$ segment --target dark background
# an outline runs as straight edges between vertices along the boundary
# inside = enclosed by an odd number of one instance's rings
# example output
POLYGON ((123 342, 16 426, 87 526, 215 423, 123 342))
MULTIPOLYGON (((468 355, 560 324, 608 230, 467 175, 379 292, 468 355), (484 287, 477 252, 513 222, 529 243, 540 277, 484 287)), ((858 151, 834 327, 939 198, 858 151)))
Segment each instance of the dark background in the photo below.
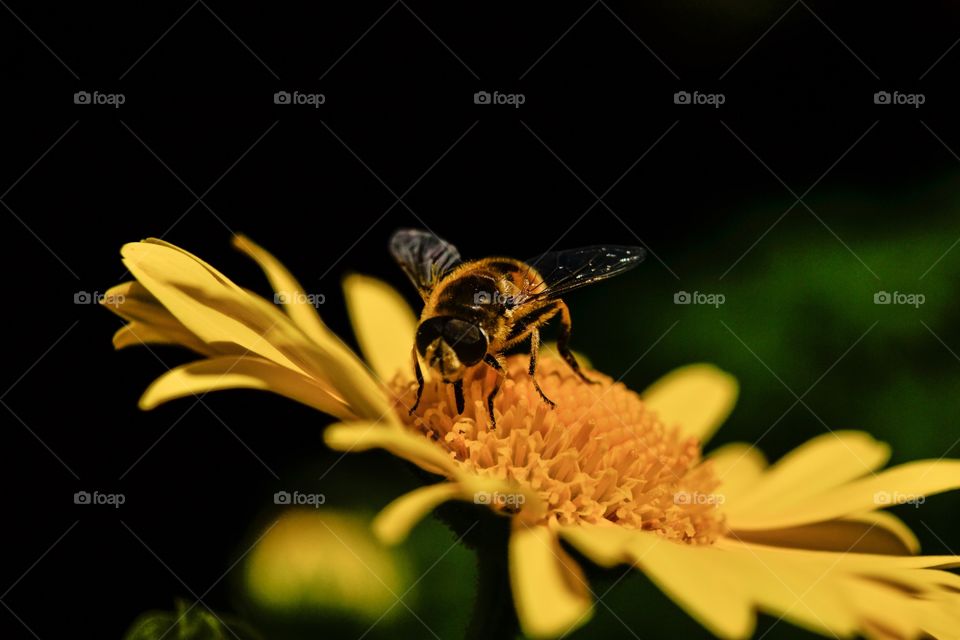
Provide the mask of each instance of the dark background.
MULTIPOLYGON (((595 365, 639 390, 671 368, 693 361, 713 361, 742 379, 741 403, 716 441, 756 440, 772 459, 826 429, 863 428, 894 444, 894 461, 956 454, 960 339, 956 301, 960 129, 957 124, 960 9, 951 3, 860 2, 658 3, 366 3, 349 6, 201 2, 61 6, 5 0, 0 11, 4 104, 0 213, 6 282, 2 460, 5 552, 0 557, 6 637, 119 637, 139 613, 199 597, 215 611, 248 614, 235 562, 277 513, 271 495, 281 487, 319 487, 333 504, 368 514, 416 482, 403 466, 383 454, 339 458, 321 445, 325 416, 264 393, 228 392, 139 412, 135 401, 152 378, 191 357, 178 349, 111 351, 110 336, 121 323, 101 308, 73 303, 77 292, 101 292, 126 278, 117 250, 125 242, 158 235, 202 256, 239 282, 268 293, 257 267, 228 247, 231 231, 244 232, 281 258, 310 291, 326 295, 320 314, 343 337, 352 340, 338 283, 350 271, 372 274, 412 292, 385 253, 386 237, 398 226, 427 226, 457 244, 466 256, 529 256, 549 248, 601 243, 644 244, 654 255, 633 274, 572 296, 575 344, 595 365), (74 491, 123 492, 128 502, 119 509, 72 504, 74 491), (924 294, 922 307, 873 305, 873 294, 882 290, 924 294), (724 294, 721 308, 672 304, 680 290, 724 294), (274 105, 274 92, 324 93, 323 106, 274 105), (722 107, 673 104, 680 90, 724 94, 722 107), (474 105, 474 92, 523 93, 523 106, 474 105), (874 105, 874 92, 923 93, 923 106, 874 105), (73 104, 77 91, 124 94, 123 106, 73 104)), ((579 638, 604 633, 689 637, 705 633, 637 573, 619 582, 579 638)), ((469 552, 457 547, 418 586, 411 605, 440 637, 460 637, 470 609, 474 566, 469 552)), ((960 548, 960 534, 949 525, 959 502, 950 495, 900 510, 932 554, 960 548)), ((422 573, 454 542, 450 533, 432 521, 403 549, 422 573)), ((406 611, 370 634, 430 634, 406 611)), ((768 637, 803 636, 787 624, 775 624, 768 637)))

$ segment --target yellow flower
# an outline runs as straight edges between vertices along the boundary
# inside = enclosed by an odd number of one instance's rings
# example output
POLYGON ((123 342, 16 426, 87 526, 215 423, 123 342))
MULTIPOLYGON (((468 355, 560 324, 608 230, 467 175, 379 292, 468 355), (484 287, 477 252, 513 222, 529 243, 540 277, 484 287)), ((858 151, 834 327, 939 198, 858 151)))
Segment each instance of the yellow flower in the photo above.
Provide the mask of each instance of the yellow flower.
POLYGON ((415 394, 410 357, 416 319, 401 297, 385 283, 355 275, 344 282, 348 306, 366 364, 360 361, 320 320, 304 291, 274 257, 241 236, 234 243, 261 265, 283 304, 281 308, 242 288, 193 255, 157 239, 125 245, 121 255, 137 281, 119 286, 107 294, 114 310, 130 322, 113 338, 117 348, 142 342, 177 343, 206 357, 164 374, 147 389, 139 404, 145 409, 174 398, 225 388, 257 388, 279 393, 342 419, 324 432, 330 447, 355 452, 381 447, 440 477, 439 481, 398 498, 375 519, 374 530, 387 543, 402 541, 415 524, 444 501, 480 502, 511 521, 508 560, 514 601, 523 632, 534 637, 559 637, 588 621, 593 607, 592 591, 561 540, 600 566, 631 565, 646 573, 661 589, 718 637, 750 637, 759 610, 828 636, 955 637, 960 626, 960 577, 942 569, 960 565, 959 556, 921 556, 913 532, 883 507, 960 487, 960 460, 917 461, 881 471, 890 449, 861 431, 837 431, 814 438, 770 466, 759 451, 747 444, 725 445, 704 458, 700 449, 730 412, 738 390, 734 378, 710 365, 693 365, 674 371, 639 395, 595 372, 600 385, 584 385, 555 357, 544 353, 537 376, 544 390, 559 406, 551 412, 540 400, 525 371, 525 358, 509 358, 509 376, 496 400, 497 429, 489 430, 484 400, 494 375, 480 367, 465 380, 466 411, 458 417, 450 386, 429 379, 418 412, 406 414, 415 394))

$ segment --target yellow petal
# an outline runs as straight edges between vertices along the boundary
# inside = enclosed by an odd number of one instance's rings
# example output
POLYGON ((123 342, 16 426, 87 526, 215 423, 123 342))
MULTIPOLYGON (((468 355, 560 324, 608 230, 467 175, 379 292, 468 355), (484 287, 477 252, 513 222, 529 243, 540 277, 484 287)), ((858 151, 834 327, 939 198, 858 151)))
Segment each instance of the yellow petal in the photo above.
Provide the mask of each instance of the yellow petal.
POLYGON ((313 340, 319 343, 327 342, 333 337, 330 331, 322 321, 303 288, 290 272, 271 254, 242 234, 234 235, 232 242, 234 246, 254 260, 262 269, 275 293, 283 302, 282 307, 296 326, 313 340))
POLYGON ((630 545, 635 532, 616 525, 604 526, 583 524, 574 526, 564 526, 559 529, 559 534, 595 563, 602 567, 609 568, 621 564, 631 562, 630 545))
POLYGON ((525 635, 532 638, 553 638, 565 635, 586 623, 592 615, 592 603, 587 585, 580 569, 569 555, 562 549, 554 532, 542 525, 529 526, 515 519, 509 542, 509 571, 513 596, 521 627, 525 635))
POLYGON ((124 262, 141 284, 193 334, 219 352, 226 348, 240 347, 242 354, 251 353, 318 380, 335 385, 338 393, 349 403, 352 413, 360 417, 379 419, 393 413, 382 388, 366 369, 364 364, 331 333, 324 344, 310 339, 275 305, 240 288, 210 266, 185 251, 161 242, 129 243, 122 248, 124 262))
POLYGON ((742 575, 738 575, 730 557, 711 547, 678 544, 646 532, 637 531, 630 542, 629 549, 633 562, 646 573, 659 588, 717 636, 724 638, 747 638, 752 634, 755 624, 755 617, 747 586, 742 581, 742 575))
POLYGON ((876 440, 867 433, 855 431, 835 431, 811 439, 787 454, 756 480, 752 489, 729 503, 725 510, 732 527, 737 528, 740 522, 750 521, 755 513, 762 515, 772 510, 779 511, 786 507, 865 475, 880 467, 889 459, 890 451, 889 446, 876 440))
POLYGON ((208 344, 230 343, 301 373, 305 372, 275 347, 269 339, 270 334, 279 332, 278 318, 264 315, 260 308, 250 303, 249 297, 230 281, 215 275, 202 263, 187 254, 172 247, 154 243, 142 242, 125 244, 122 250, 124 263, 141 284, 192 333, 208 344))
POLYGON ((383 381, 391 381, 400 370, 412 378, 413 357, 412 352, 418 319, 399 293, 387 284, 375 278, 354 274, 345 278, 343 284, 350 319, 364 358, 383 381))
POLYGON ((105 295, 103 300, 110 300, 111 304, 104 304, 105 307, 135 325, 127 330, 122 329, 114 335, 114 346, 118 349, 143 343, 162 343, 164 336, 169 343, 181 345, 203 355, 213 355, 214 350, 200 340, 183 326, 149 291, 138 282, 130 281, 110 288, 105 295))
POLYGON ((131 346, 135 346, 155 344, 170 344, 181 345, 181 342, 172 338, 167 334, 154 327, 137 322, 131 322, 119 329, 114 335, 112 341, 115 349, 122 349, 131 346))
POLYGON ((721 447, 710 453, 707 459, 713 466, 715 475, 722 482, 718 492, 723 495, 726 501, 736 502, 738 498, 753 489, 767 465, 764 455, 754 446, 744 443, 731 443, 721 447))
POLYGON ((884 512, 872 512, 853 517, 778 529, 768 529, 753 531, 731 531, 730 536, 741 541, 785 548, 893 555, 918 553, 919 543, 912 531, 900 520, 891 514, 884 512))
POLYGON ((649 532, 588 525, 563 528, 560 533, 586 555, 604 567, 627 561, 638 566, 674 600, 720 638, 747 638, 753 633, 756 609, 822 634, 837 637, 876 634, 877 629, 897 630, 903 637, 917 637, 923 633, 952 638, 960 621, 960 577, 934 568, 950 568, 960 563, 960 557, 885 556, 876 554, 793 550, 740 542, 732 538, 722 538, 714 546, 682 545, 659 537, 649 532))
POLYGON ((702 444, 708 440, 733 409, 738 393, 738 384, 734 377, 710 364, 693 364, 676 369, 657 381, 641 394, 646 404, 658 414, 663 422, 671 426, 679 425, 686 434, 699 438, 702 444))
POLYGON ((414 490, 396 499, 383 509, 373 521, 373 531, 380 541, 389 545, 397 544, 405 540, 414 526, 441 504, 457 497, 462 493, 462 488, 455 483, 441 482, 414 490))
POLYGON ((881 529, 889 535, 894 537, 904 549, 903 554, 917 554, 920 550, 920 543, 913 531, 899 518, 893 514, 885 511, 875 511, 844 518, 844 521, 860 522, 881 529))
POLYGON ((785 619, 823 634, 839 636, 876 634, 877 629, 903 637, 916 637, 926 634, 953 638, 960 623, 960 594, 957 587, 960 578, 944 571, 935 571, 924 568, 942 563, 942 558, 806 551, 773 548, 724 539, 713 551, 729 554, 732 561, 731 574, 748 586, 751 598, 760 609, 772 615, 785 615, 785 619))
POLYGON ((940 459, 907 463, 817 494, 800 501, 794 501, 782 507, 771 503, 765 511, 757 510, 748 514, 730 518, 730 526, 738 530, 749 530, 779 528, 840 518, 909 502, 920 502, 930 495, 960 488, 960 461, 940 459))
POLYGON ((461 473, 456 463, 438 447, 423 437, 411 433, 390 423, 382 423, 358 421, 331 425, 324 432, 324 440, 330 448, 342 451, 364 451, 375 448, 382 448, 421 467, 430 472, 456 479, 461 473))
POLYGON ((340 418, 348 418, 352 416, 346 404, 312 379, 263 359, 249 356, 225 356, 195 362, 176 367, 160 377, 151 384, 140 399, 140 409, 149 410, 164 402, 187 396, 204 394, 211 391, 237 388, 266 390, 274 392, 340 418))

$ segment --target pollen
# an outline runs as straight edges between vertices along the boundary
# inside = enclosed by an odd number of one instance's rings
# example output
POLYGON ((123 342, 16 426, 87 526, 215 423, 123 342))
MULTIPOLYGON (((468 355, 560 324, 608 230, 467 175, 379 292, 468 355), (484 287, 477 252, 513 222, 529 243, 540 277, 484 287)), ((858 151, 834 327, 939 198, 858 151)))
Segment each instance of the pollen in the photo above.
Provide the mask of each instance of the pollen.
MULTIPOLYGON (((546 506, 546 523, 568 525, 580 523, 606 524, 653 531, 673 541, 708 545, 724 533, 723 496, 715 492, 720 483, 709 462, 703 462, 698 440, 682 434, 682 425, 666 425, 644 403, 638 394, 599 372, 587 372, 595 384, 586 384, 561 359, 543 354, 538 364, 537 379, 546 396, 557 404, 552 410, 540 397, 527 372, 528 357, 514 355, 507 360, 507 375, 495 400, 496 428, 490 426, 486 400, 496 381, 496 373, 487 367, 474 367, 464 378, 465 411, 458 416, 452 386, 439 380, 426 381, 418 411, 408 416, 416 396, 416 387, 400 376, 392 383, 398 395, 398 413, 403 423, 444 449, 468 473, 510 481, 537 494, 546 506)), ((490 504, 494 510, 516 510, 515 505, 490 504)))

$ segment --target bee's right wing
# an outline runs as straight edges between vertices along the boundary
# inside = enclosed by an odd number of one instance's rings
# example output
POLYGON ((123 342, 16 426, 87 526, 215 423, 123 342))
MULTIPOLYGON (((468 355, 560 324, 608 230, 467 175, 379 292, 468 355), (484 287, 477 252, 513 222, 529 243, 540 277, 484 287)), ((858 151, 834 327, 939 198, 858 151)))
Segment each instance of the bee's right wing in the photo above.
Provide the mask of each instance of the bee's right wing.
POLYGON ((539 277, 531 279, 524 292, 517 297, 523 301, 556 299, 568 292, 620 274, 637 266, 645 258, 646 252, 642 247, 632 246, 604 245, 544 253, 525 262, 539 273, 539 277))
POLYGON ((402 229, 395 232, 390 240, 389 247, 391 254, 417 288, 421 296, 426 299, 440 278, 461 261, 458 250, 453 245, 426 231, 414 229, 402 229))

